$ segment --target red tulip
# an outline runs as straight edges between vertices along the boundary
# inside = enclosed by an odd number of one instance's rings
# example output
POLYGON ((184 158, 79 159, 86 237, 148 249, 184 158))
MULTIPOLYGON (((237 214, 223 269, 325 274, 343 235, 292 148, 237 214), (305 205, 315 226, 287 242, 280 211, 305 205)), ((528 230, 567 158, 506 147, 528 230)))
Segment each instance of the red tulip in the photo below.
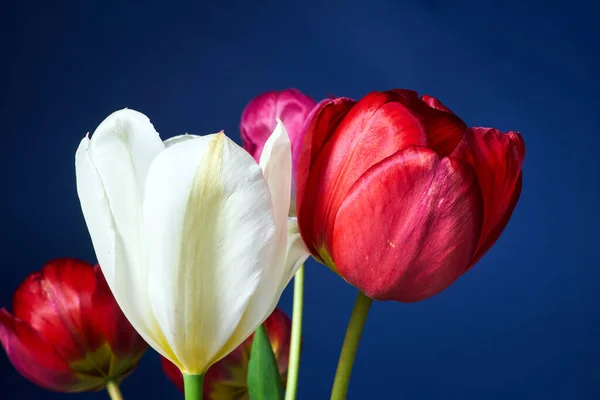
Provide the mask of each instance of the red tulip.
POLYGON ((298 171, 297 215, 300 233, 314 257, 338 273, 347 281, 373 299, 412 302, 422 300, 442 291, 476 263, 498 238, 506 226, 520 195, 522 177, 521 168, 525 152, 524 142, 517 132, 502 133, 496 129, 467 127, 465 123, 434 97, 418 96, 416 92, 398 89, 385 92, 372 92, 358 102, 345 98, 330 100, 320 106, 307 129, 298 171))
MULTIPOLYGON (((227 356, 209 368, 204 378, 204 398, 208 400, 229 399, 248 399, 247 382, 248 363, 252 344, 253 334, 248 339, 227 356)), ((284 384, 287 377, 287 373, 291 335, 291 320, 277 307, 264 323, 265 328, 273 349, 284 384)), ((183 378, 181 372, 175 365, 165 358, 161 358, 163 369, 167 377, 183 392, 183 378)))
POLYGON ((286 129, 290 138, 292 154, 292 195, 290 211, 294 214, 296 210, 295 199, 295 190, 296 186, 295 179, 297 172, 298 163, 305 131, 307 124, 316 110, 317 103, 311 98, 294 88, 279 92, 275 91, 266 92, 252 99, 245 108, 242 113, 240 128, 243 147, 259 162, 264 144, 276 126, 276 117, 280 118, 286 129))
POLYGON ((14 294, 13 316, 5 309, 0 309, 0 340, 12 364, 25 378, 46 389, 62 392, 76 392, 98 390, 103 388, 108 380, 119 381, 132 372, 146 348, 146 344, 131 326, 119 308, 110 291, 98 266, 94 267, 82 261, 71 259, 59 259, 47 263, 40 272, 31 273, 14 294))

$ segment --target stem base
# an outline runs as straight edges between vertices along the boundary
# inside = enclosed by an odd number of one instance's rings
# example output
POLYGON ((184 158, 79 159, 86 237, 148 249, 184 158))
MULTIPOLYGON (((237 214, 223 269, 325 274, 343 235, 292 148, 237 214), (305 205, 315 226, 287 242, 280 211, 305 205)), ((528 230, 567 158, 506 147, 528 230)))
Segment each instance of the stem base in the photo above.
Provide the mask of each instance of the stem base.
POLYGON ((203 394, 204 374, 198 375, 194 375, 183 373, 184 385, 184 394, 185 400, 203 400, 203 394))

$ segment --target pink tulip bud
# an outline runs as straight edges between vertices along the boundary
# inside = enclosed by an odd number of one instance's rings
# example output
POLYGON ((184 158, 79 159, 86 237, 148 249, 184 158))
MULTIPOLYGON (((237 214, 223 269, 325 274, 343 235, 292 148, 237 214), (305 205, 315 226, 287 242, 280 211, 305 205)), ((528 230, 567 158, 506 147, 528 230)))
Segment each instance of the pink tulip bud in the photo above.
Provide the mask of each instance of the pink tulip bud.
POLYGON ((276 126, 276 118, 279 117, 287 130, 291 142, 292 158, 292 191, 290 213, 294 216, 296 209, 295 202, 296 173, 306 127, 318 105, 315 101, 298 90, 292 88, 280 92, 272 91, 261 94, 250 101, 242 113, 240 128, 243 147, 259 162, 264 144, 276 126))

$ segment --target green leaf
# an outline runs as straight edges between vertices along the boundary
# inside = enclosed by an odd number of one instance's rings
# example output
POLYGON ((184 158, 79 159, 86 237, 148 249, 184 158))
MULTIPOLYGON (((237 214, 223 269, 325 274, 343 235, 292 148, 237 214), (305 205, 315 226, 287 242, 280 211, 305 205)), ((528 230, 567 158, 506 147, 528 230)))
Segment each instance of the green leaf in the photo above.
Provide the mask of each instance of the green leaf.
POLYGON ((284 392, 281 377, 278 369, 277 362, 264 326, 262 325, 254 332, 253 343, 250 356, 247 379, 248 390, 251 400, 280 400, 284 398, 284 392))

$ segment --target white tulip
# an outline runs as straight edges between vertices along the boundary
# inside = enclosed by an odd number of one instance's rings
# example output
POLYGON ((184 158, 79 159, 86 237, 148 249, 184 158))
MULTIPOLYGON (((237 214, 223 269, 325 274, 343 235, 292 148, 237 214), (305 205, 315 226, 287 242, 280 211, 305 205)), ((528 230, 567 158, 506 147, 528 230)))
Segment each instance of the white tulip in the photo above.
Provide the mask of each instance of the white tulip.
POLYGON ((203 136, 183 135, 163 142, 146 115, 126 109, 113 113, 100 124, 92 136, 83 138, 76 154, 77 191, 99 264, 118 303, 133 326, 152 347, 188 374, 201 374, 243 342, 269 315, 275 307, 283 290, 308 254, 293 220, 288 221, 291 180, 291 153, 288 135, 280 120, 265 145, 259 164, 245 151, 222 133, 203 136))

